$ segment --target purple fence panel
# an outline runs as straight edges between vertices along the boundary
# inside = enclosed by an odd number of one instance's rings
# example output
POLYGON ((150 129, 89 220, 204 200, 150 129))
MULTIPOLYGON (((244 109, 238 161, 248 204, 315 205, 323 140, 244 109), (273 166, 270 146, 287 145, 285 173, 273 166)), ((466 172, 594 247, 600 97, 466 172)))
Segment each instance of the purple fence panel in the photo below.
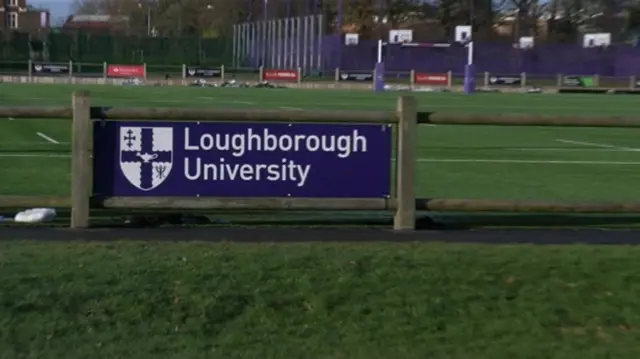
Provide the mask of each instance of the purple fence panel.
MULTIPOLYGON (((518 49, 508 44, 477 43, 475 47, 474 60, 477 71, 505 74, 516 74, 525 72, 531 75, 555 75, 559 73, 578 75, 626 76, 640 75, 640 49, 623 44, 613 45, 607 48, 584 49, 580 44, 541 44, 532 49, 518 49)), ((361 40, 357 46, 345 46, 343 36, 333 34, 324 36, 322 39, 313 37, 306 41, 308 47, 294 46, 292 39, 297 39, 296 31, 291 31, 289 36, 275 41, 276 46, 267 46, 267 52, 271 52, 273 48, 278 49, 278 53, 287 64, 294 63, 309 69, 319 68, 325 71, 331 71, 336 68, 352 71, 371 71, 377 61, 377 40, 361 40), (288 41, 287 47, 280 42, 288 41)), ((388 71, 399 71, 406 72, 412 70, 427 72, 462 72, 467 59, 466 48, 455 45, 448 48, 416 47, 389 45, 383 51, 385 66, 388 71)), ((269 65, 263 62, 264 54, 259 50, 265 48, 258 35, 247 54, 245 62, 250 66, 269 65)))

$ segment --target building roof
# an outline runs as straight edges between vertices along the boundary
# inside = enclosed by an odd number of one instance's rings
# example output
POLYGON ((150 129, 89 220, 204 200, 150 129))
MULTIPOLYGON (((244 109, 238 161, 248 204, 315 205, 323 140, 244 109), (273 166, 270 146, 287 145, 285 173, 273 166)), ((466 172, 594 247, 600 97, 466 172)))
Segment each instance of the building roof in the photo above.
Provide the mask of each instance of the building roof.
POLYGON ((96 15, 72 15, 67 20, 63 26, 63 28, 70 29, 110 29, 128 23, 129 19, 127 16, 96 15))

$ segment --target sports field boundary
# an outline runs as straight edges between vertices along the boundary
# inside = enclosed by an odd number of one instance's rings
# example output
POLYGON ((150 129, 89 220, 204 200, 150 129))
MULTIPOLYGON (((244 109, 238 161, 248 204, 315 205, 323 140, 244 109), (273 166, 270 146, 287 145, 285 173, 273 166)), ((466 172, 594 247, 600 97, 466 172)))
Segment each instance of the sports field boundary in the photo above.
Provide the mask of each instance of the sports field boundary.
MULTIPOLYGON (((71 155, 72 171, 72 196, 68 200, 58 198, 48 204, 69 202, 72 209, 72 228, 84 228, 89 226, 89 208, 107 208, 124 211, 128 209, 171 210, 229 210, 233 209, 252 210, 296 209, 301 210, 343 210, 396 211, 396 229, 415 229, 415 214, 417 210, 474 212, 493 211, 499 212, 588 213, 640 213, 640 203, 568 203, 544 201, 510 201, 476 200, 449 198, 416 198, 414 180, 416 164, 434 162, 455 162, 581 165, 639 165, 640 161, 598 161, 496 158, 416 157, 417 124, 520 126, 554 126, 573 127, 640 128, 640 119, 613 117, 604 118, 548 116, 494 116, 490 115, 474 116, 459 116, 448 114, 418 112, 415 100, 412 96, 403 96, 398 99, 397 111, 321 111, 267 110, 257 109, 229 110, 198 108, 90 108, 88 94, 84 92, 74 94, 74 108, 0 108, 0 117, 53 119, 73 117, 72 125, 74 136, 71 155), (90 195, 91 173, 90 169, 92 165, 90 137, 91 119, 100 119, 110 121, 174 121, 197 122, 204 121, 247 122, 323 123, 331 122, 383 124, 398 124, 397 139, 396 184, 394 195, 389 198, 358 198, 354 199, 316 198, 230 198, 116 197, 94 198, 90 195)), ((35 200, 14 196, 0 198, 8 206, 20 206, 35 200)), ((10 153, 6 155, 21 156, 24 153, 10 153)))

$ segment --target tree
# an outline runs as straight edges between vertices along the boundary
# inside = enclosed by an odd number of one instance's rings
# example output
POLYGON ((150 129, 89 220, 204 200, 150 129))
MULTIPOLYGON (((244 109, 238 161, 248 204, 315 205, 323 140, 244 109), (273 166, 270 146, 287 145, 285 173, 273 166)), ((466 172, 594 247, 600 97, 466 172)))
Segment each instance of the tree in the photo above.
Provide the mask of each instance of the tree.
POLYGON ((238 6, 238 2, 234 2, 226 0, 140 0, 136 1, 126 0, 75 0, 74 9, 77 14, 102 14, 128 16, 132 33, 142 35, 147 33, 147 21, 150 17, 152 27, 162 36, 196 35, 201 36, 215 36, 231 32, 232 25, 248 15, 248 6, 238 6))

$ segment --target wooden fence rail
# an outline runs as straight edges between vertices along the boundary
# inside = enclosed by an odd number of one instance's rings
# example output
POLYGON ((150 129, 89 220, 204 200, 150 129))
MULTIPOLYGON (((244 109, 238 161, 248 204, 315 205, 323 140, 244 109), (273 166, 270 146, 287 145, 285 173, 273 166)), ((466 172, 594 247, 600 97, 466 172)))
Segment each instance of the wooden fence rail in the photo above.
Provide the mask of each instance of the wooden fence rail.
MULTIPOLYGON (((292 122, 323 123, 330 122, 335 118, 343 118, 343 123, 398 123, 397 112, 389 111, 328 111, 324 110, 302 111, 298 110, 222 109, 145 108, 123 108, 91 107, 90 118, 97 119, 125 121, 147 120, 196 121, 253 122, 292 122)), ((593 117, 493 114, 467 115, 445 114, 426 112, 416 112, 416 120, 418 124, 465 125, 578 127, 640 128, 640 117, 603 116, 593 117)), ((73 119, 73 107, 0 107, 0 118, 73 119)))
MULTIPOLYGON (((79 92, 73 94, 72 155, 71 228, 85 228, 89 226, 89 217, 91 205, 92 163, 91 157, 92 135, 91 120, 138 120, 171 121, 270 122, 322 123, 390 123, 399 125, 396 133, 398 146, 395 208, 396 212, 394 228, 398 230, 409 230, 415 228, 415 215, 414 172, 417 122, 417 107, 414 97, 403 97, 399 98, 396 112, 368 111, 345 112, 341 111, 286 111, 258 110, 252 111, 208 109, 146 108, 117 109, 111 108, 91 109, 89 93, 79 92)), ((261 209, 276 208, 368 210, 389 208, 385 202, 381 207, 378 199, 332 198, 253 198, 239 199, 235 198, 169 197, 115 197, 100 199, 104 208, 162 208, 166 209, 245 208, 261 209)))
POLYGON ((414 98, 409 96, 402 96, 398 99, 396 111, 298 111, 155 108, 109 108, 91 107, 89 93, 83 91, 74 93, 71 107, 0 107, 0 117, 58 119, 72 119, 72 176, 71 197, 0 196, 0 207, 11 208, 41 207, 71 208, 71 228, 87 228, 90 224, 90 210, 94 208, 129 209, 222 210, 244 210, 249 209, 272 210, 290 209, 307 210, 384 210, 395 211, 394 230, 411 230, 415 228, 415 214, 417 210, 436 211, 480 212, 484 211, 524 213, 528 212, 565 213, 640 213, 640 203, 568 203, 544 201, 517 201, 450 199, 420 199, 415 197, 415 188, 417 127, 418 123, 430 123, 460 125, 543 126, 616 127, 640 127, 640 119, 615 117, 607 118, 589 118, 534 116, 460 116, 418 112, 414 98), (260 122, 339 123, 388 123, 397 125, 396 185, 394 198, 220 198, 196 197, 113 197, 99 198, 92 195, 92 156, 93 138, 92 123, 96 120, 127 120, 180 121, 260 122))
MULTIPOLYGON (((288 210, 349 210, 378 211, 387 210, 392 211, 397 209, 397 202, 395 198, 385 199, 354 199, 350 201, 336 202, 332 199, 322 201, 318 199, 307 201, 303 199, 293 202, 288 199, 264 198, 259 199, 243 198, 230 198, 223 201, 216 199, 202 199, 171 197, 157 197, 152 200, 136 197, 99 198, 93 197, 91 201, 91 209, 124 209, 149 210, 173 208, 185 210, 288 210)), ((578 214, 599 213, 619 214, 632 213, 640 213, 640 202, 582 202, 571 203, 552 201, 512 200, 499 200, 436 198, 430 199, 418 198, 415 202, 415 210, 420 211, 447 212, 498 212, 521 213, 574 213, 578 214)), ((67 196, 0 196, 0 207, 17 209, 35 207, 71 208, 71 198, 67 196)))

